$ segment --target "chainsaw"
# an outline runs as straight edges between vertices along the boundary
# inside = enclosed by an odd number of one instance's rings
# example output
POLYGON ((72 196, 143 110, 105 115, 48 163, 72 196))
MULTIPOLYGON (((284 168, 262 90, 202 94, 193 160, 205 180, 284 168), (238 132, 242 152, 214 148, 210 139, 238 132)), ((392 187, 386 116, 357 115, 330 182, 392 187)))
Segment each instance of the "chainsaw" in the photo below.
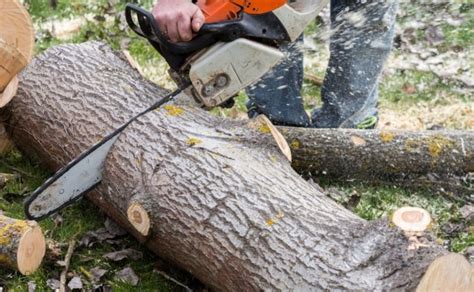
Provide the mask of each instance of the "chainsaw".
POLYGON ((206 20, 195 37, 190 42, 172 43, 161 32, 151 13, 133 4, 127 4, 125 11, 126 22, 133 31, 146 39, 157 50, 170 66, 169 74, 178 86, 177 90, 158 100, 149 107, 126 122, 60 170, 32 193, 25 203, 25 213, 29 219, 40 220, 73 203, 100 183, 102 179, 102 172, 108 152, 125 128, 140 117, 174 99, 189 99, 207 109, 223 105, 237 95, 239 91, 257 81, 277 64, 285 56, 278 48, 283 44, 294 41, 300 36, 308 23, 312 21, 329 0, 292 0, 288 1, 278 0, 271 1, 265 0, 198 0, 193 2, 202 10, 206 20))

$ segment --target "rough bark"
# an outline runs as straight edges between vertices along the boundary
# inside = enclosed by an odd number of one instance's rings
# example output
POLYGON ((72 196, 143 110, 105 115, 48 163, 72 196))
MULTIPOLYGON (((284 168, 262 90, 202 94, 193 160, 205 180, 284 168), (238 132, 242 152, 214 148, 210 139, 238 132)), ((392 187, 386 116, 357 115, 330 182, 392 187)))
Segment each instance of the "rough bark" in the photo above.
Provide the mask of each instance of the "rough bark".
MULTIPOLYGON (((126 129, 114 146, 106 162, 103 182, 89 198, 157 254, 190 272, 213 289, 242 291, 267 290, 326 290, 339 289, 373 291, 415 288, 430 263, 445 251, 427 237, 428 246, 408 251, 409 242, 405 236, 385 219, 368 223, 332 201, 296 173, 279 149, 270 133, 251 128, 247 122, 227 120, 213 116, 200 109, 183 106, 167 105, 142 117, 126 129), (147 237, 136 231, 128 221, 127 210, 132 203, 139 203, 150 218, 150 229, 147 237)), ((22 76, 19 94, 9 106, 12 137, 25 153, 36 156, 53 169, 58 169, 116 127, 164 94, 163 90, 142 78, 120 54, 114 53, 106 46, 95 42, 78 45, 68 45, 52 48, 34 60, 22 76)))
POLYGON ((40 265, 44 256, 46 248, 44 238, 41 229, 37 223, 32 221, 19 220, 0 215, 0 264, 14 269, 25 275, 35 272, 40 265))
POLYGON ((474 184, 471 177, 474 172, 474 131, 421 131, 417 132, 373 130, 335 129, 308 129, 279 127, 280 132, 285 136, 292 150, 293 158, 293 166, 299 173, 309 176, 326 177, 330 179, 347 180, 359 180, 372 183, 382 183, 399 184, 405 186, 425 187, 449 193, 455 197, 467 200, 473 200, 469 196, 474 194, 474 184))

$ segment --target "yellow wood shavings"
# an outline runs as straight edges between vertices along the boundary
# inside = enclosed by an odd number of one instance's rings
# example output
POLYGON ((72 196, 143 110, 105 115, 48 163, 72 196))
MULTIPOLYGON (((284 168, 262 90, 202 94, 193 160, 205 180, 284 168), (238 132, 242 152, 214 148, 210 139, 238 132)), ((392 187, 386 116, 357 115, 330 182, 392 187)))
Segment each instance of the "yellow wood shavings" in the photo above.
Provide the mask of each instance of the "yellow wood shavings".
POLYGON ((395 137, 393 133, 389 132, 381 132, 380 134, 380 138, 383 142, 388 143, 393 141, 395 137))
POLYGON ((301 146, 301 142, 299 140, 295 139, 293 139, 290 144, 290 148, 295 149, 299 149, 301 146))
POLYGON ((275 221, 271 218, 269 219, 265 222, 266 224, 267 225, 271 227, 272 226, 275 224, 275 221))
POLYGON ((278 220, 280 220, 284 217, 284 213, 280 211, 275 217, 276 218, 270 218, 265 222, 267 226, 271 227, 272 226, 278 222, 278 220))
POLYGON ((179 116, 183 114, 184 113, 184 109, 180 107, 172 105, 165 105, 164 108, 168 113, 169 115, 174 116, 179 116))
POLYGON ((259 132, 264 133, 262 134, 266 134, 271 133, 271 130, 269 126, 265 123, 261 123, 258 128, 259 132))
POLYGON ((202 140, 199 139, 194 137, 192 137, 187 140, 187 144, 191 146, 197 145, 202 143, 202 140))
POLYGON ((439 157, 443 150, 449 148, 453 146, 453 141, 450 140, 440 135, 436 135, 438 136, 430 137, 428 140, 428 150, 431 156, 435 158, 439 157))

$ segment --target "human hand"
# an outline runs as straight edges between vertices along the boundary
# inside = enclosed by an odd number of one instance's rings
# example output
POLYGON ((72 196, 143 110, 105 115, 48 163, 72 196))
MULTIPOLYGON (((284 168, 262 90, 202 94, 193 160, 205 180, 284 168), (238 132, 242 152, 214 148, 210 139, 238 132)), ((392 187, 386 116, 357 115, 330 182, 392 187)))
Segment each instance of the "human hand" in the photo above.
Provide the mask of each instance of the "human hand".
POLYGON ((189 41, 193 38, 193 34, 198 32, 205 20, 204 15, 198 6, 192 3, 188 0, 159 0, 155 5, 152 12, 156 22, 157 22, 162 33, 172 42, 178 42, 189 41))

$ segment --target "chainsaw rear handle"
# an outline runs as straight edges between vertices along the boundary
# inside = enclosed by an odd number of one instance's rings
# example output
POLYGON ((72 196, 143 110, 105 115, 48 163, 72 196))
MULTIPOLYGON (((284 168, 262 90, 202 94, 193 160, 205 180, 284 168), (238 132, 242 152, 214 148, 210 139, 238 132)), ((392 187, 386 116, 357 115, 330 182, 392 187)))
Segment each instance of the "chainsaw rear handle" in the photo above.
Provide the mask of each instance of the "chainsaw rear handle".
POLYGON ((177 71, 181 70, 181 66, 185 64, 188 57, 196 52, 211 46, 219 41, 230 42, 239 38, 246 38, 260 41, 267 44, 274 45, 291 40, 285 28, 278 18, 273 12, 256 15, 251 15, 243 12, 238 19, 211 23, 204 23, 194 39, 188 42, 174 43, 170 42, 162 33, 152 14, 148 11, 134 4, 127 4, 125 10, 126 21, 131 29, 139 35, 147 39, 154 48, 162 55, 173 70, 177 71))
POLYGON ((147 39, 151 42, 160 45, 167 50, 179 54, 188 54, 207 47, 216 42, 215 35, 222 32, 223 27, 221 23, 211 24, 203 24, 203 25, 195 38, 189 42, 175 43, 170 42, 162 33, 153 16, 150 12, 134 4, 127 4, 125 10, 126 21, 132 30, 139 35, 147 39), (136 15, 136 19, 139 23, 135 23, 134 14, 136 15))

